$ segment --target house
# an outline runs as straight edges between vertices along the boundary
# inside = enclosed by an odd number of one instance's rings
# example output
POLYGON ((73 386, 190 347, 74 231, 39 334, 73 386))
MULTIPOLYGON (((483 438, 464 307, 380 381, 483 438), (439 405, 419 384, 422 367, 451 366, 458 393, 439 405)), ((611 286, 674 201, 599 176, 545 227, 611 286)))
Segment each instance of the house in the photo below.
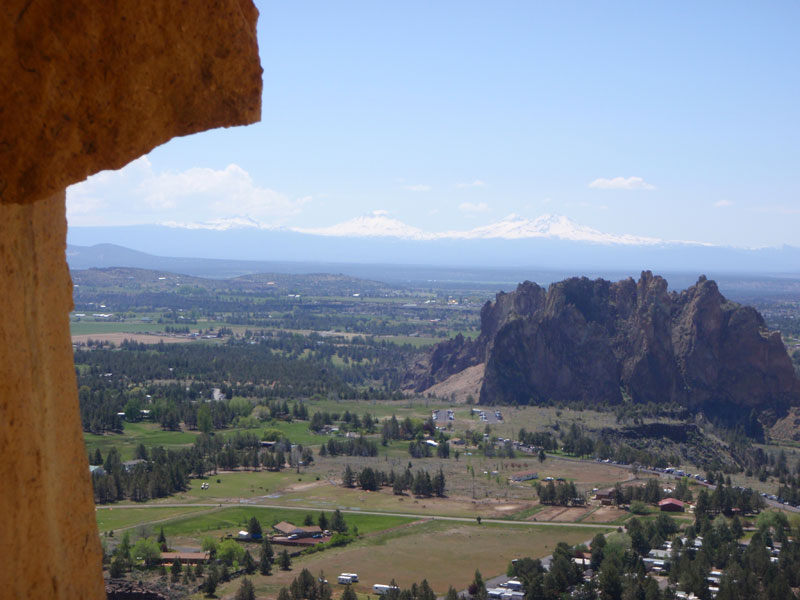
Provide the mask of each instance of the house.
POLYGON ((179 560, 184 564, 198 564, 210 561, 210 552, 162 552, 161 555, 160 560, 162 564, 171 564, 178 560, 179 560))
POLYGON ((137 465, 147 462, 142 459, 135 459, 133 460, 121 462, 123 466, 126 471, 130 471, 134 469, 137 465))
POLYGON ((662 512, 684 512, 684 503, 678 499, 672 498, 667 498, 662 500, 657 504, 662 512))
POLYGON ((615 493, 615 489, 613 488, 606 488, 597 490, 595 494, 595 499, 600 501, 604 505, 612 505, 615 493))
POLYGON ((306 538, 318 536, 322 536, 322 529, 318 526, 296 526, 288 522, 279 522, 272 527, 283 536, 291 539, 306 538))

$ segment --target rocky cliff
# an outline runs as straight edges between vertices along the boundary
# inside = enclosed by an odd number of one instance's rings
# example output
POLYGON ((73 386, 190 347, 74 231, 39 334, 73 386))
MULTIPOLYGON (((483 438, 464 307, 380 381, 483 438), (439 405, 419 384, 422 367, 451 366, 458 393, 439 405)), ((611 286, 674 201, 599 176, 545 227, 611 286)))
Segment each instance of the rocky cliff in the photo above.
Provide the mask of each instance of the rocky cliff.
POLYGON ((644 271, 638 282, 628 279, 614 283, 599 279, 574 278, 550 285, 548 290, 526 281, 511 293, 501 293, 481 310, 481 335, 473 341, 458 337, 436 346, 426 361, 417 365, 413 376, 416 391, 422 391, 473 365, 486 364, 479 400, 485 404, 534 404, 552 400, 615 404, 627 397, 635 402, 674 402, 712 414, 734 418, 756 411, 773 415, 783 414, 789 406, 800 404, 800 385, 778 332, 769 332, 757 310, 725 300, 715 283, 702 276, 695 285, 682 292, 669 292, 665 279, 644 271))

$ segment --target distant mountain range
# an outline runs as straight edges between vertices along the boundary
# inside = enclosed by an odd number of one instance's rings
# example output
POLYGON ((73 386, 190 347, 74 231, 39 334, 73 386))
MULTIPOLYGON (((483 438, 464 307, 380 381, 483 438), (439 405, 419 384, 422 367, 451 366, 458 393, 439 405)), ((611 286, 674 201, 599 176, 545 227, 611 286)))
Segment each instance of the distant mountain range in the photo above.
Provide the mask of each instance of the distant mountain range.
POLYGON ((659 239, 626 235, 607 234, 579 224, 563 215, 546 214, 532 220, 513 214, 497 222, 467 230, 451 230, 437 233, 425 231, 386 216, 380 210, 370 215, 356 218, 330 227, 311 229, 294 229, 293 231, 314 235, 340 237, 398 238, 408 240, 468 240, 491 239, 517 240, 538 238, 621 245, 651 245, 664 243, 659 239))
MULTIPOLYGON (((498 222, 468 230, 432 233, 406 224, 379 212, 329 227, 303 230, 266 229, 254 222, 243 221, 183 226, 150 225, 115 227, 70 227, 67 240, 71 246, 94 246, 100 244, 113 244, 153 255, 244 261, 386 264, 488 269, 534 269, 572 273, 638 273, 647 269, 668 272, 715 273, 792 274, 800 274, 800 248, 787 246, 755 249, 738 248, 683 241, 668 241, 632 235, 607 234, 578 224, 563 216, 547 215, 531 220, 512 215, 498 222)), ((144 268, 162 268, 161 264, 110 264, 106 266, 138 266, 144 268)))

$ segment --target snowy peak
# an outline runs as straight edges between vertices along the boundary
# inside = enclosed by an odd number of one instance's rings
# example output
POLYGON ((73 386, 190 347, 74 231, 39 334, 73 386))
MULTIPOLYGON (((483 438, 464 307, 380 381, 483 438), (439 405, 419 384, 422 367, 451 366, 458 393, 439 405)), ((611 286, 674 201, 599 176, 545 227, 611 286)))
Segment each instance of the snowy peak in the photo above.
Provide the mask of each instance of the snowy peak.
POLYGON ((275 227, 268 226, 248 216, 233 216, 235 217, 213 219, 209 221, 195 222, 181 222, 171 221, 158 223, 167 227, 195 230, 204 229, 222 231, 237 229, 275 229, 275 227))
POLYGON ((353 219, 330 227, 306 229, 295 229, 297 232, 316 235, 342 237, 391 237, 416 240, 428 240, 437 238, 436 234, 432 234, 415 227, 406 224, 399 220, 388 217, 384 211, 374 211, 372 214, 358 217, 353 219))
POLYGON ((390 237, 413 240, 459 239, 503 239, 514 240, 536 238, 544 238, 605 244, 650 245, 661 243, 661 240, 636 236, 607 234, 591 228, 583 226, 562 215, 545 214, 532 220, 513 214, 495 223, 467 230, 453 230, 435 233, 426 231, 390 217, 383 211, 376 211, 369 215, 363 216, 329 227, 309 229, 295 229, 296 232, 317 235, 343 237, 390 237))
POLYGON ((579 224, 563 215, 546 214, 531 220, 513 214, 496 223, 463 232, 452 232, 453 236, 469 239, 482 238, 522 239, 535 238, 546 238, 607 244, 648 245, 662 243, 659 239, 627 235, 620 235, 608 234, 579 224))

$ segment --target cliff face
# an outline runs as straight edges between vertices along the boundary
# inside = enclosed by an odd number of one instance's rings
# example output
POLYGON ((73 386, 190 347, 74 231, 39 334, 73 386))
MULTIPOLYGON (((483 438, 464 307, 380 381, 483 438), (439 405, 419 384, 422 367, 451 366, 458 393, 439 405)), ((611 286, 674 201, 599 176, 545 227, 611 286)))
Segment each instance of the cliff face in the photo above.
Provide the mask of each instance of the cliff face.
POLYGON ((725 300, 714 282, 701 277, 697 284, 680 293, 668 292, 665 279, 645 271, 637 283, 632 278, 615 283, 576 277, 551 285, 548 291, 529 281, 519 285, 515 292, 498 294, 495 302, 487 302, 481 313, 481 334, 474 342, 458 337, 435 347, 428 364, 416 366, 416 390, 421 391, 472 365, 486 363, 480 399, 485 404, 530 404, 548 401, 584 401, 588 403, 619 403, 625 394, 636 402, 671 402, 734 418, 753 409, 781 414, 791 405, 800 404, 800 386, 778 332, 769 332, 757 310, 725 300))

